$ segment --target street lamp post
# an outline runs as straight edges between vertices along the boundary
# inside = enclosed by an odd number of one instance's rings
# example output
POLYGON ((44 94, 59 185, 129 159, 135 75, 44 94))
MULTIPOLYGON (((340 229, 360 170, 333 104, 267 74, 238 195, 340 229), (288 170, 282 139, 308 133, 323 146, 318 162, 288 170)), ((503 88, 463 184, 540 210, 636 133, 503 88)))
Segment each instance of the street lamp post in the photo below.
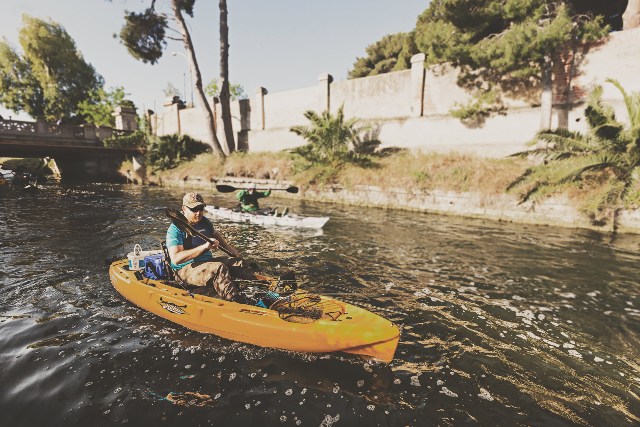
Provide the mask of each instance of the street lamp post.
MULTIPOLYGON (((191 103, 192 107, 194 105, 193 96, 193 85, 192 74, 189 65, 188 60, 185 54, 178 52, 172 51, 170 55, 175 56, 179 55, 185 58, 185 61, 187 61, 187 65, 189 70, 190 78, 190 85, 191 99, 191 103)), ((183 82, 186 83, 186 79, 183 78, 183 82)), ((185 90, 185 98, 186 96, 186 88, 185 90)), ((184 78, 184 73, 183 76, 184 78)))

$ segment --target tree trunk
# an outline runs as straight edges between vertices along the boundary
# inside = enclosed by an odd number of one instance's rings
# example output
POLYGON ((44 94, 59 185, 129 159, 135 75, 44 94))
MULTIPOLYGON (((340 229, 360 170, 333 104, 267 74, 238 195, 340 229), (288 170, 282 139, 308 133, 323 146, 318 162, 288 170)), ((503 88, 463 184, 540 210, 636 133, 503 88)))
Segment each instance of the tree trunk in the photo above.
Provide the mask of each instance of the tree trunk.
POLYGON ((546 130, 551 128, 551 119, 553 107, 553 96, 552 73, 552 65, 551 58, 546 55, 543 65, 542 63, 541 84, 541 107, 540 130, 546 130))
POLYGON ((220 20, 219 28, 220 34, 220 72, 221 84, 220 97, 221 115, 226 143, 229 153, 235 151, 235 141, 232 123, 230 104, 229 63, 228 62, 229 55, 228 28, 227 17, 228 13, 226 0, 219 0, 220 20))
POLYGON ((623 29, 625 30, 640 27, 640 0, 629 0, 626 10, 623 15, 623 29))
POLYGON ((190 68, 191 75, 195 77, 193 82, 199 102, 205 116, 207 131, 209 135, 210 141, 208 141, 212 148, 215 155, 222 157, 226 156, 216 135, 215 127, 215 123, 212 110, 208 102, 205 94, 203 88, 201 75, 195 54, 192 41, 181 11, 178 4, 180 0, 172 0, 171 5, 173 12, 179 27, 190 68))

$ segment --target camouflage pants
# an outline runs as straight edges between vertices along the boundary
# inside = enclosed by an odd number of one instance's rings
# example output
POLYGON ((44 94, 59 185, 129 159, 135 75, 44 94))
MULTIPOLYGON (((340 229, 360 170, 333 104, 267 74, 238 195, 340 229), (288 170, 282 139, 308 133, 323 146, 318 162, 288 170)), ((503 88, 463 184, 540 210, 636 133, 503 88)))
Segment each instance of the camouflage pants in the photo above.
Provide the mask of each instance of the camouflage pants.
POLYGON ((176 272, 181 279, 192 285, 199 286, 212 286, 221 298, 230 301, 238 300, 240 293, 238 287, 231 279, 246 279, 253 278, 253 273, 250 269, 246 267, 244 262, 241 258, 229 257, 218 257, 208 261, 196 262, 188 264, 176 272))

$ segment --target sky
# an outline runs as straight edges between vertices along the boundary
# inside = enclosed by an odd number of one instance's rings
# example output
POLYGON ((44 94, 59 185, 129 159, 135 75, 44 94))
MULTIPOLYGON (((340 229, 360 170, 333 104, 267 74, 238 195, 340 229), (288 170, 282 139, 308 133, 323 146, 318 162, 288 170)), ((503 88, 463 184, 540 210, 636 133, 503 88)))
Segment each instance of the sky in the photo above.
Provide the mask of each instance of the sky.
MULTIPOLYGON (((345 80, 357 57, 366 56, 365 48, 388 34, 412 31, 418 16, 428 6, 429 0, 231 0, 227 0, 230 50, 229 73, 230 81, 241 85, 250 98, 258 87, 264 87, 271 93, 297 89, 316 85, 321 74, 330 73, 336 81, 345 80)), ((124 10, 140 12, 149 6, 151 0, 0 0, 0 36, 20 51, 17 34, 22 25, 22 15, 26 14, 42 19, 50 19, 62 25, 74 40, 79 51, 104 79, 106 89, 122 86, 136 105, 140 114, 144 109, 161 110, 164 98, 163 90, 171 83, 190 101, 192 95, 189 71, 181 42, 169 41, 162 58, 154 65, 146 64, 131 57, 117 36, 124 22, 124 10)), ((187 17, 203 79, 205 84, 219 75, 218 2, 213 0, 196 0, 193 18, 187 17)), ((0 107, 0 115, 21 119, 29 117, 10 112, 0 107)), ((156 0, 156 10, 168 10, 168 0, 156 0)))

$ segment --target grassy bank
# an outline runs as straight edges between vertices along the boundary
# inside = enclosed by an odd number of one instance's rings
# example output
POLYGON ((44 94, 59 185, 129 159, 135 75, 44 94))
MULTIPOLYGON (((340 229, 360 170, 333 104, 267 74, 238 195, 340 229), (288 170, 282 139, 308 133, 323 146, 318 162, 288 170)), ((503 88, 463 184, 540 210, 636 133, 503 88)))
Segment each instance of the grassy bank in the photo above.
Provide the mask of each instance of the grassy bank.
POLYGON ((348 164, 338 168, 328 166, 304 168, 299 167, 288 153, 235 153, 227 158, 224 162, 211 154, 201 154, 193 160, 170 170, 152 172, 149 177, 151 182, 159 183, 163 180, 183 180, 194 179, 204 181, 211 181, 223 177, 243 177, 257 179, 269 179, 289 181, 302 188, 322 188, 329 185, 339 185, 350 188, 357 185, 370 185, 385 188, 394 188, 403 187, 424 190, 445 190, 463 192, 473 191, 494 194, 503 193, 509 182, 519 175, 526 166, 526 162, 518 159, 490 159, 464 154, 441 154, 414 152, 403 152, 373 159, 371 163, 364 166, 360 165, 348 164))
MULTIPOLYGON (((224 177, 244 177, 254 179, 268 179, 286 181, 293 183, 303 189, 319 190, 336 185, 349 189, 361 185, 375 186, 382 188, 409 188, 426 192, 437 190, 463 193, 472 192, 487 195, 505 194, 508 184, 521 174, 531 163, 526 160, 515 158, 494 159, 459 153, 444 154, 403 151, 392 154, 373 158, 366 165, 346 164, 340 167, 320 166, 304 167, 296 163, 293 156, 285 152, 235 153, 223 161, 211 154, 201 154, 192 161, 184 163, 171 170, 150 172, 148 181, 161 185, 163 181, 190 181, 212 182, 224 177)), ((592 202, 602 187, 598 182, 586 183, 579 185, 568 185, 561 194, 575 207, 589 217, 594 218, 592 202)))

